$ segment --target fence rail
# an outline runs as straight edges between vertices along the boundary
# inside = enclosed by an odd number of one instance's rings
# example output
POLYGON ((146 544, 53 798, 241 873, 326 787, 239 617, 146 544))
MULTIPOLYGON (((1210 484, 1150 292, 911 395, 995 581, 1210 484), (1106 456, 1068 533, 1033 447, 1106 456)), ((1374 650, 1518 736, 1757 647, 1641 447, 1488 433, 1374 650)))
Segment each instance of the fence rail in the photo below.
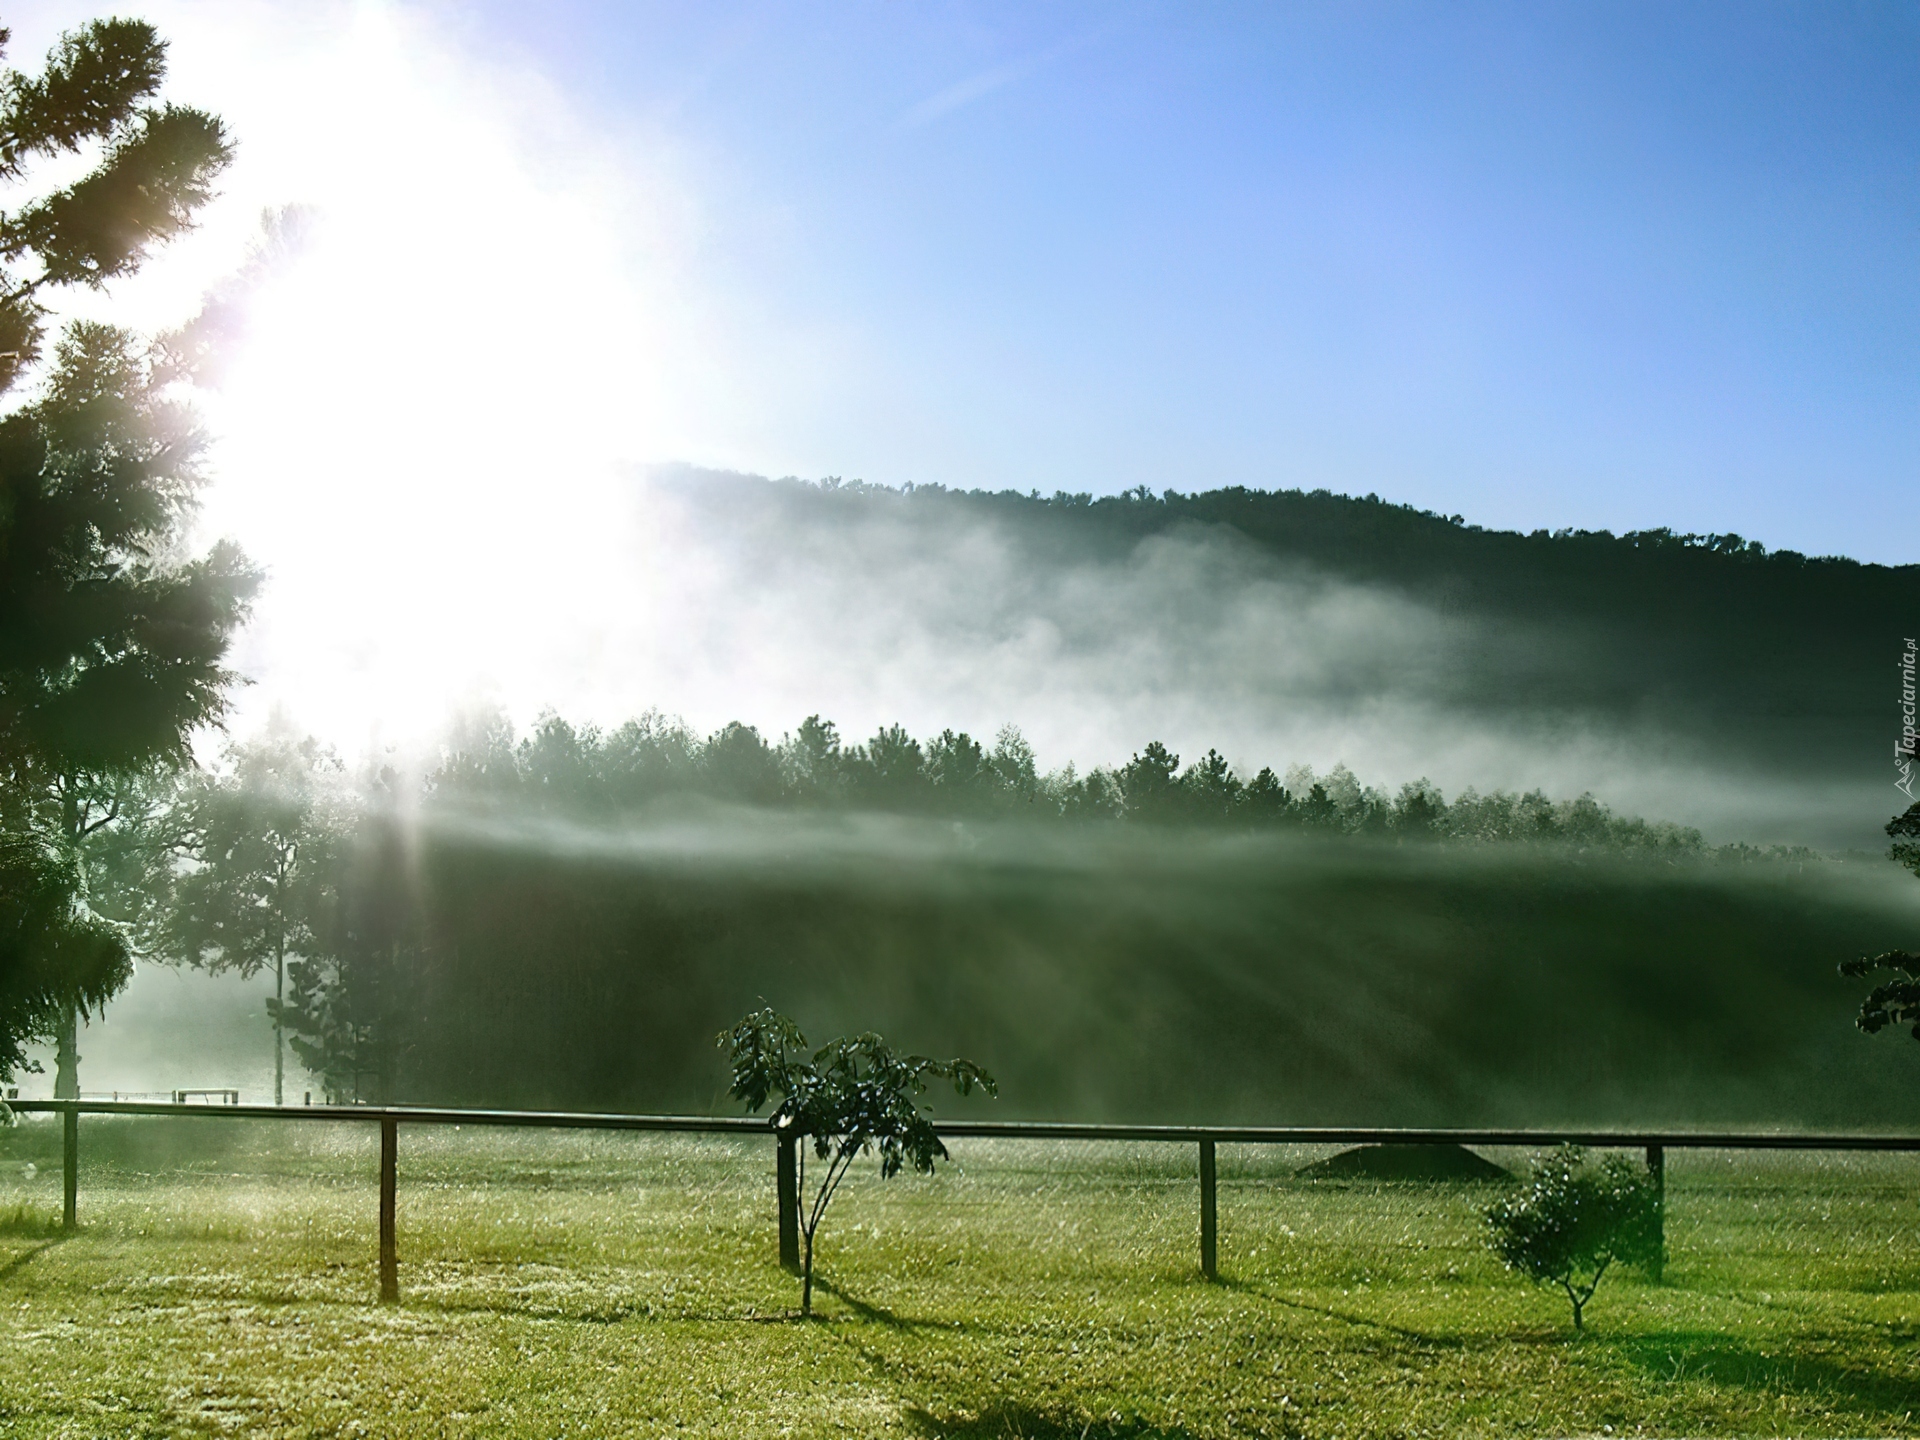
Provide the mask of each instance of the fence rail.
MULTIPOLYGON (((1664 1156, 1667 1149, 1920 1152, 1920 1135, 1666 1130, 1132 1125, 1075 1122, 955 1120, 935 1124, 942 1138, 1173 1143, 1198 1147, 1200 1269, 1210 1279, 1217 1273, 1216 1149, 1220 1145, 1461 1145, 1487 1147, 1542 1147, 1562 1144, 1644 1150, 1664 1207, 1664 1156)), ((58 1114, 63 1126, 64 1227, 73 1231, 78 1219, 79 1120, 82 1115, 190 1117, 202 1119, 378 1124, 380 1128, 380 1289, 382 1301, 398 1300, 396 1221, 398 1131, 400 1124, 631 1131, 771 1137, 776 1145, 779 1263, 792 1269, 798 1265, 798 1204, 793 1132, 776 1129, 765 1117, 717 1117, 550 1111, 488 1110, 404 1106, 199 1104, 84 1100, 8 1101, 15 1112, 58 1114)))

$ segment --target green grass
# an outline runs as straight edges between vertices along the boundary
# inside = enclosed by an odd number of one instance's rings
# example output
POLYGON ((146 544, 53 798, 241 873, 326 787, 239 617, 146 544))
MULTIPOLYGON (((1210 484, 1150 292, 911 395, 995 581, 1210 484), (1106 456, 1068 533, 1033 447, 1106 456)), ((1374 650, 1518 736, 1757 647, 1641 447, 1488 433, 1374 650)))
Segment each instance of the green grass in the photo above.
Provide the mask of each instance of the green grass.
POLYGON ((79 1235, 60 1237, 58 1130, 32 1122, 0 1135, 0 1428, 11 1437, 609 1435, 1071 1437, 1290 1435, 1880 1435, 1920 1433, 1920 1164, 1905 1158, 1671 1155, 1668 1282, 1610 1276, 1576 1337, 1563 1301, 1500 1271, 1481 1241, 1474 1187, 1308 1183, 1286 1178, 1309 1154, 1221 1150, 1222 1283, 1196 1275, 1196 1180, 1184 1149, 965 1142, 938 1177, 850 1182, 823 1231, 818 1320, 796 1319, 797 1284, 773 1265, 772 1143, 563 1133, 402 1130, 400 1207, 401 1305, 375 1305, 375 1142, 372 1128, 86 1120, 79 1235))

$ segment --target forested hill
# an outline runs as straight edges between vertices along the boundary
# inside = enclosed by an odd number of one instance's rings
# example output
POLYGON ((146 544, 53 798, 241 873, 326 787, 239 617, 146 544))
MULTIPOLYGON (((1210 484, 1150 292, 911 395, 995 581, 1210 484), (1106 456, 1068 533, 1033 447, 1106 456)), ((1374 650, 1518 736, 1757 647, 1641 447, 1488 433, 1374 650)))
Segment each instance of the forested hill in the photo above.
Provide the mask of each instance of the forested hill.
MULTIPOLYGON (((1329 706, 1347 723, 1366 699, 1407 708, 1409 725, 1453 733, 1459 726, 1583 730, 1665 762, 1726 772, 1708 783, 1725 791, 1746 783, 1850 786, 1850 831, 1769 836, 1849 844, 1893 807, 1892 746, 1900 731, 1899 662, 1906 636, 1920 634, 1919 565, 1889 567, 1768 549, 1736 535, 1492 530, 1369 497, 1239 489, 1091 497, 781 480, 668 468, 653 479, 709 533, 735 536, 767 566, 778 551, 910 575, 908 563, 989 540, 1006 555, 1005 574, 1027 578, 1076 573, 1153 577, 1139 558, 1186 547, 1206 557, 1129 620, 1136 627, 1180 627, 1174 654, 1257 606, 1339 621, 1337 654, 1318 657, 1309 682, 1287 663, 1303 639, 1239 660, 1232 675, 1161 677, 1194 695, 1217 680, 1225 706, 1252 690, 1269 714, 1329 706), (1371 610, 1328 610, 1326 594, 1363 596, 1371 610)), ((1010 629, 1026 601, 987 596, 980 622, 1010 629)), ((1654 796, 1620 795, 1623 803, 1674 812, 1654 796)), ((1569 774, 1542 783, 1587 789, 1591 777, 1569 774)), ((1425 765, 1415 749, 1399 765, 1425 765)), ((947 615, 944 634, 965 621, 947 615)))
POLYGON ((951 490, 940 486, 887 487, 832 478, 818 482, 672 468, 661 476, 718 507, 772 510, 801 523, 856 521, 889 512, 937 523, 963 518, 991 522, 1040 556, 1069 561, 1098 556, 1116 558, 1150 537, 1188 526, 1222 526, 1272 554, 1354 580, 1392 586, 1450 609, 1475 609, 1631 628, 1651 640, 1655 629, 1740 648, 1720 656, 1728 669, 1767 663, 1766 652, 1846 649, 1886 667, 1885 636, 1919 620, 1920 563, 1893 567, 1773 549, 1735 534, 1682 534, 1659 528, 1616 535, 1607 531, 1499 531, 1377 498, 1298 490, 1262 491, 1236 487, 1192 493, 1139 489, 1112 496, 951 490))

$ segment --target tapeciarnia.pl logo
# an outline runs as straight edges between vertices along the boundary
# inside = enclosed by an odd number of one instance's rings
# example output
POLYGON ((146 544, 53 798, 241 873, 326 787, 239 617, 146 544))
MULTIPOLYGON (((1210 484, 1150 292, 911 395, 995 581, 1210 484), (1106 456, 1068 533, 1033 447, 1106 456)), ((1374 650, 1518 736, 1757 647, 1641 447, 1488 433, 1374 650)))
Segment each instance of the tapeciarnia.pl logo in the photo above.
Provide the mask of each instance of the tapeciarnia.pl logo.
POLYGON ((1916 640, 1910 637, 1905 639, 1905 649, 1900 659, 1902 728, 1900 739, 1896 742, 1894 758, 1899 777, 1894 784, 1910 801, 1914 800, 1913 784, 1916 753, 1916 640))

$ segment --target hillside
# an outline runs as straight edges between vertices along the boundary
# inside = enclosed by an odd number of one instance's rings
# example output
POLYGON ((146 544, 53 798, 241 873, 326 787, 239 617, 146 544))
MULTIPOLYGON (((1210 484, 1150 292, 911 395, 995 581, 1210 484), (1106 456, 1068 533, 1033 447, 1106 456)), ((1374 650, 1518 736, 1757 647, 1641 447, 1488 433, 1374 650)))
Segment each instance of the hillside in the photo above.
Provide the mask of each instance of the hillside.
POLYGON ((1872 847, 1885 816, 1905 804, 1892 789, 1903 639, 1920 628, 1912 600, 1920 566, 1892 568, 1767 550, 1736 536, 1493 531, 1369 498, 1239 490, 1091 498, 768 480, 674 468, 654 474, 648 490, 675 514, 675 540, 719 570, 702 600, 712 610, 751 603, 752 623, 702 618, 700 636, 744 655, 784 694, 806 694, 801 665, 758 636, 774 632, 824 693, 806 709, 855 714, 928 687, 993 699, 1039 739, 1091 740, 1123 754, 1159 733, 1175 744, 1228 733, 1242 765, 1345 759, 1370 780, 1370 758, 1403 774, 1431 773, 1445 787, 1591 789, 1617 805, 1707 827, 1710 838, 1872 847), (855 671, 875 651, 885 682, 855 671), (1050 730, 1034 708, 1064 717, 1050 730))

